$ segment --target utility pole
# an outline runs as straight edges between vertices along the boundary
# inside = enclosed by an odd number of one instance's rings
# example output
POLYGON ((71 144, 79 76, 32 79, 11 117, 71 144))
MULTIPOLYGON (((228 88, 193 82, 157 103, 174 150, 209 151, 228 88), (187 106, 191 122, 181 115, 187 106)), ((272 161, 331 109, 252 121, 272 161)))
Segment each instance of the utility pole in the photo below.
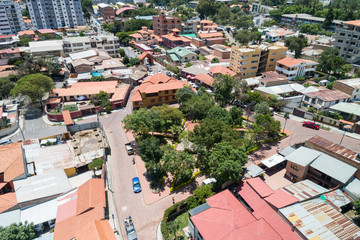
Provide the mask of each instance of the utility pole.
POLYGON ((345 129, 344 132, 339 144, 340 146, 344 138, 346 131, 345 133, 345 129))

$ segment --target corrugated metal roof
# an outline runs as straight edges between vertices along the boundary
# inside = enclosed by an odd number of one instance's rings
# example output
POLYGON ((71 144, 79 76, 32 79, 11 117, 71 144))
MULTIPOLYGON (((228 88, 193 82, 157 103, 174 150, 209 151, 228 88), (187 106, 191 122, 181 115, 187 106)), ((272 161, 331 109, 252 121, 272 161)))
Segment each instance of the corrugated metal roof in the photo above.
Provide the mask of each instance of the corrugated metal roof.
POLYGON ((341 211, 341 207, 342 207, 352 202, 352 201, 342 190, 338 189, 335 190, 324 194, 319 197, 328 203, 329 203, 339 211, 341 211))
POLYGON ((285 148, 280 151, 279 154, 285 157, 296 150, 296 149, 290 146, 289 146, 285 148))
POLYGON ((354 114, 356 116, 360 116, 360 105, 356 103, 351 103, 341 102, 332 106, 330 106, 330 109, 333 110, 350 114, 354 114))
POLYGON ((251 177, 256 177, 265 172, 264 170, 257 165, 255 164, 250 165, 248 168, 247 166, 247 171, 250 173, 251 177))
POLYGON ((289 194, 281 189, 278 189, 272 194, 264 199, 273 206, 277 208, 278 209, 292 204, 299 201, 299 199, 298 199, 290 194, 289 194))
POLYGON ((337 180, 342 183, 345 183, 349 181, 357 170, 356 168, 341 161, 326 154, 322 153, 321 154, 321 155, 313 161, 310 165, 310 166, 319 171, 337 180))
POLYGON ((322 240, 345 239, 352 239, 360 236, 360 228, 358 227, 332 206, 326 203, 319 198, 314 199, 299 203, 280 209, 280 211, 303 235, 308 239, 317 238, 322 240))
POLYGON ((191 216, 193 216, 210 208, 210 206, 206 203, 205 203, 201 205, 189 210, 190 217, 191 216))
POLYGON ((301 166, 306 166, 308 165, 318 157, 322 153, 320 152, 309 148, 303 147, 298 148, 298 149, 287 156, 286 155, 286 160, 290 161, 301 166))
POLYGON ((356 159, 357 153, 347 148, 330 141, 319 136, 315 136, 311 138, 306 141, 325 150, 336 154, 354 161, 355 162, 359 163, 358 159, 357 161, 356 159))
POLYGON ((306 179, 282 188, 282 190, 290 194, 295 197, 301 201, 307 200, 307 199, 318 196, 328 191, 328 190, 310 180, 306 179))
POLYGON ((278 154, 276 154, 272 156, 261 161, 261 163, 267 167, 268 168, 270 168, 279 164, 285 161, 285 159, 282 155, 278 154))
POLYGON ((347 185, 344 189, 345 192, 355 201, 359 199, 360 199, 360 180, 356 178, 353 178, 353 180, 347 184, 347 185))

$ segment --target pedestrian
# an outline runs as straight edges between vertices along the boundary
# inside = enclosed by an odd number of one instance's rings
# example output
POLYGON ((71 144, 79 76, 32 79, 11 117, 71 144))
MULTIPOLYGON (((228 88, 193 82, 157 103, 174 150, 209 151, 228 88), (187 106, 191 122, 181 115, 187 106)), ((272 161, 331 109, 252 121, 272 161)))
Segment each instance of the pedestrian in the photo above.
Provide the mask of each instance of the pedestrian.
POLYGON ((173 196, 172 199, 173 204, 175 204, 175 198, 173 196))
POLYGON ((159 191, 159 196, 161 196, 161 191, 159 191))

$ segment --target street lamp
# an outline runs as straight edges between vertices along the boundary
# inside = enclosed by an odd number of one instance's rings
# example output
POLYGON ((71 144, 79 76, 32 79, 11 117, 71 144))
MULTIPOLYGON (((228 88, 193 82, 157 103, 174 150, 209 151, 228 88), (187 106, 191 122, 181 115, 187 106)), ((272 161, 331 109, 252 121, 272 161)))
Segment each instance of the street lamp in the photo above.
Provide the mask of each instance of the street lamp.
POLYGON ((285 117, 285 124, 284 122, 283 133, 285 130, 286 124, 288 119, 290 118, 289 113, 290 112, 285 112, 284 119, 285 117))

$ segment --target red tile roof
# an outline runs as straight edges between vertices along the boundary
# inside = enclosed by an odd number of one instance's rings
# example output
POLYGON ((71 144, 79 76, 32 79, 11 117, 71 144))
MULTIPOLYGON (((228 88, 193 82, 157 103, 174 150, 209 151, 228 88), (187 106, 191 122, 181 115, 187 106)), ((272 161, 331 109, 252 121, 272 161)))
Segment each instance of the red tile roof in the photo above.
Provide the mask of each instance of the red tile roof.
POLYGON ((353 21, 348 21, 344 22, 344 24, 358 26, 360 26, 360 20, 355 20, 353 21))
POLYGON ((207 24, 205 23, 211 24, 214 22, 210 20, 204 20, 206 19, 200 21, 201 24, 207 24))
POLYGON ((6 48, 8 49, 4 49, 0 50, 0 54, 6 53, 7 54, 12 54, 24 52, 24 50, 19 48, 6 48))
POLYGON ((0 35, 0 39, 10 38, 16 35, 12 34, 9 34, 11 35, 0 35))
POLYGON ((345 93, 338 90, 318 90, 320 91, 306 93, 305 95, 310 97, 313 98, 318 98, 326 102, 341 100, 349 98, 351 98, 351 96, 345 93))
POLYGON ((22 147, 20 142, 18 142, 14 143, 8 144, 4 146, 0 146, 0 173, 4 173, 4 182, 9 182, 13 180, 21 175, 25 173, 25 169, 23 155, 22 147))
POLYGON ((281 64, 285 66, 290 67, 297 65, 301 63, 315 64, 319 64, 318 63, 310 60, 304 59, 297 59, 289 57, 286 57, 282 59, 277 61, 277 63, 281 64))
POLYGON ((80 230, 76 235, 76 239, 79 240, 116 240, 116 238, 113 230, 110 225, 108 220, 94 220, 80 230))
POLYGON ((65 125, 68 126, 72 125, 73 123, 72 116, 71 118, 70 111, 68 110, 64 110, 63 112, 62 110, 62 114, 64 121, 65 125))
POLYGON ((55 227, 53 240, 70 240, 74 238, 79 231, 90 223, 95 220, 99 220, 104 219, 104 209, 101 203, 92 209, 79 215, 72 216, 62 221, 58 222, 56 222, 55 227))
POLYGON ((223 34, 220 32, 212 32, 208 33, 206 32, 204 33, 198 33, 199 38, 201 39, 208 38, 212 38, 223 37, 223 34))
POLYGON ((166 83, 172 80, 177 80, 173 78, 166 75, 162 73, 158 73, 156 74, 155 74, 146 78, 143 82, 144 83, 151 82, 149 83, 155 84, 166 83))
POLYGON ((117 88, 116 89, 114 94, 111 98, 110 101, 113 102, 124 100, 126 95, 129 90, 130 85, 128 84, 122 84, 117 88))
POLYGON ((224 75, 230 74, 228 75, 233 76, 234 76, 237 74, 234 72, 222 65, 218 65, 216 66, 215 66, 209 69, 209 70, 212 74, 216 74, 220 73, 224 75))
POLYGON ((102 205, 105 209, 106 205, 105 194, 104 180, 102 179, 90 179, 78 188, 77 205, 77 209, 76 214, 78 215, 98 205, 102 205))
POLYGON ((167 39, 170 41, 181 41, 185 43, 187 42, 191 42, 191 40, 185 37, 181 36, 177 36, 172 33, 165 35, 161 35, 162 38, 167 39))
POLYGON ((118 83, 117 81, 101 81, 99 82, 77 82, 73 84, 71 88, 79 88, 94 87, 107 86, 111 86, 116 87, 118 83))
POLYGON ((32 30, 27 30, 23 31, 19 31, 18 34, 19 36, 30 35, 30 36, 33 35, 35 36, 35 32, 32 30))
POLYGON ((1 194, 0 197, 0 213, 5 211, 17 205, 17 201, 16 194, 15 192, 9 192, 11 193, 1 194))
POLYGON ((38 29, 37 31, 41 34, 47 34, 56 33, 56 31, 52 29, 38 29))
POLYGON ((263 77, 264 78, 260 78, 259 81, 264 82, 270 82, 282 80, 287 80, 288 78, 278 73, 271 71, 267 72, 262 73, 263 77))
POLYGON ((214 78, 209 75, 205 73, 201 73, 197 75, 196 74, 195 79, 204 83, 209 86, 213 86, 214 78))
POLYGON ((280 235, 282 240, 294 240, 301 239, 296 233, 292 231, 290 226, 286 223, 284 221, 263 199, 261 199, 259 195, 251 188, 249 184, 245 183, 240 187, 238 188, 238 192, 240 195, 253 210, 253 214, 258 220, 263 219, 280 235))
POLYGON ((290 205, 299 201, 300 200, 280 189, 278 189, 272 194, 264 199, 269 203, 278 209, 290 205))
POLYGON ((252 178, 247 180, 247 183, 262 197, 266 197, 274 193, 274 191, 259 177, 255 177, 257 178, 252 178))

